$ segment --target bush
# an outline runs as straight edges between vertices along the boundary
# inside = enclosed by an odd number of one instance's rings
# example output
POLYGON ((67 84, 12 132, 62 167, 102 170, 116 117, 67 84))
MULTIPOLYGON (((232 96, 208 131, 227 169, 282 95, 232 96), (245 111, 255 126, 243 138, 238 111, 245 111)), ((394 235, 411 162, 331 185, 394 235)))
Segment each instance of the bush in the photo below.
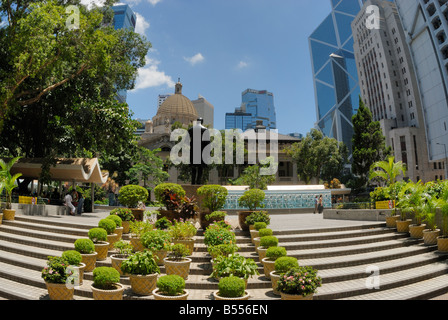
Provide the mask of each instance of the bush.
POLYGON ((230 276, 228 277, 222 278, 219 282, 218 286, 219 290, 219 296, 229 298, 235 298, 244 296, 245 292, 245 287, 246 285, 244 280, 240 278, 234 276, 230 276))
POLYGON ((221 221, 223 221, 227 215, 227 213, 223 211, 215 211, 211 213, 206 215, 205 218, 208 221, 216 222, 221 221))
POLYGON ((236 253, 239 249, 239 247, 235 244, 219 244, 221 245, 209 246, 207 249, 208 253, 214 258, 218 257, 219 256, 227 256, 236 253))
POLYGON ((256 208, 261 208, 263 207, 262 203, 265 199, 265 195, 264 191, 257 189, 252 189, 245 191, 245 192, 238 200, 239 205, 252 211, 256 211, 258 209, 256 208))
POLYGON ((113 220, 109 219, 105 218, 107 219, 103 219, 98 222, 98 227, 103 229, 106 230, 107 234, 110 235, 114 233, 116 228, 116 224, 113 220))
POLYGON ((188 221, 178 220, 179 221, 174 221, 174 224, 170 226, 168 231, 169 231, 171 238, 177 240, 184 240, 193 238, 197 233, 197 231, 196 227, 192 223, 188 221))
POLYGON ((69 250, 64 252, 63 252, 61 256, 69 265, 75 266, 79 266, 82 260, 82 256, 81 255, 78 251, 74 250, 69 250))
POLYGON ((110 213, 110 215, 115 215, 121 218, 122 221, 134 221, 135 218, 133 214, 131 209, 127 208, 114 208, 110 213))
POLYGON ((274 261, 281 257, 285 257, 287 254, 286 248, 282 247, 272 246, 274 247, 269 247, 266 252, 266 258, 267 258, 274 261))
POLYGON ((258 266, 253 259, 246 258, 238 254, 233 254, 225 257, 223 256, 217 257, 215 263, 212 274, 211 276, 215 278, 221 278, 233 275, 240 278, 247 279, 252 276, 259 274, 258 270, 258 266))
POLYGON ((93 241, 89 239, 77 239, 74 244, 75 250, 81 253, 82 254, 91 254, 95 252, 95 247, 93 241))
POLYGON ((121 240, 114 243, 114 248, 118 249, 120 255, 128 255, 132 253, 133 251, 133 246, 129 242, 122 240, 121 240))
POLYGON ((288 271, 289 269, 294 268, 299 266, 299 264, 297 258, 291 257, 279 257, 275 262, 274 267, 276 272, 280 273, 284 273, 288 271))
POLYGON ((106 217, 106 219, 110 219, 110 220, 114 221, 114 222, 116 226, 116 228, 118 228, 122 227, 122 220, 119 216, 115 215, 109 215, 110 216, 106 217))
POLYGON ((236 243, 236 237, 235 233, 230 230, 214 225, 210 225, 204 233, 204 244, 208 246, 214 246, 222 244, 229 244, 236 243))
POLYGON ((187 256, 191 255, 193 253, 183 244, 175 244, 169 247, 169 249, 168 258, 175 261, 179 261, 186 257, 187 256))
POLYGON ((163 218, 158 219, 155 224, 154 226, 158 229, 166 230, 167 229, 172 225, 171 221, 169 221, 169 219, 165 217, 161 217, 163 218))
POLYGON ((120 274, 115 268, 111 267, 98 267, 93 270, 93 286, 98 289, 106 290, 110 290, 115 289, 115 285, 120 282, 120 274))
POLYGON ((154 227, 151 223, 142 221, 132 221, 130 224, 130 233, 135 235, 136 237, 140 237, 147 232, 151 231, 154 227))
POLYGON ((121 269, 124 274, 141 275, 159 274, 160 270, 157 264, 151 251, 144 251, 142 252, 138 252, 130 256, 127 260, 123 261, 121 265, 121 269))
POLYGON ((226 202, 228 191, 225 187, 218 185, 206 185, 201 187, 197 190, 197 194, 203 197, 203 206, 207 208, 212 212, 218 211, 223 208, 226 202))
POLYGON ((311 267, 297 267, 293 268, 286 272, 284 276, 280 278, 277 284, 277 290, 282 293, 294 295, 301 295, 305 297, 316 292, 318 287, 322 286, 322 280, 317 274, 318 271, 311 267))
POLYGON ((254 225, 254 229, 258 231, 262 229, 266 229, 267 228, 267 224, 264 222, 255 222, 254 225))
POLYGON ((266 248, 273 247, 277 247, 279 241, 277 237, 271 236, 265 236, 260 238, 260 247, 266 248))
POLYGON ((177 275, 165 275, 160 277, 157 281, 157 286, 159 290, 159 293, 169 296, 177 296, 183 294, 185 290, 185 280, 181 277, 177 275))
POLYGON ((265 211, 256 211, 252 213, 246 218, 245 223, 249 225, 253 225, 257 222, 265 222, 267 227, 270 223, 270 218, 269 214, 265 211))
POLYGON ((120 189, 119 198, 119 202, 129 208, 137 208, 140 201, 144 203, 147 200, 149 195, 148 190, 140 186, 136 185, 127 185, 129 186, 125 186, 120 189))
POLYGON ((93 241, 95 243, 107 241, 107 232, 105 229, 101 228, 93 228, 88 231, 88 235, 89 239, 93 241))
POLYGON ((152 251, 156 251, 160 250, 167 249, 171 242, 171 238, 168 232, 163 230, 156 229, 148 232, 144 233, 141 238, 141 242, 144 247, 152 251))
POLYGON ((273 230, 268 228, 264 228, 266 229, 260 229, 259 232, 259 237, 272 236, 273 234, 273 230))
MULTIPOLYGON (((72 271, 68 268, 67 270, 68 264, 62 257, 48 257, 47 265, 42 271, 41 275, 45 282, 51 283, 62 284, 67 283, 67 279, 73 275, 72 271)), ((72 285, 74 283, 74 279, 71 282, 72 285)))
POLYGON ((186 192, 185 191, 182 187, 181 185, 173 183, 164 183, 157 185, 154 189, 154 193, 156 200, 164 205, 168 210, 172 210, 170 203, 168 200, 170 200, 170 196, 172 196, 176 199, 181 202, 184 197, 186 196, 186 192))

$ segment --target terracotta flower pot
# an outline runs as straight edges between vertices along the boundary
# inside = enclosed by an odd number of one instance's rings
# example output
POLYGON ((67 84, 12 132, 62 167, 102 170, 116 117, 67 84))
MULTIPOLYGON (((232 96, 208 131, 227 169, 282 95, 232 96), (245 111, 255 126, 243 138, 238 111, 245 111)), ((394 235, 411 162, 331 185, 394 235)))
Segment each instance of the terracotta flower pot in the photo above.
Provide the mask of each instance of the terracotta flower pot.
POLYGON ((65 284, 53 283, 45 282, 48 292, 49 296, 51 300, 73 300, 74 294, 74 287, 69 287, 64 283, 65 284))
POLYGON ((239 225, 242 231, 250 231, 249 226, 245 221, 248 216, 254 212, 252 211, 239 211, 238 213, 238 217, 239 225))
POLYGON ((157 288, 152 292, 155 299, 156 300, 187 300, 189 295, 189 291, 188 290, 184 290, 184 293, 180 295, 176 296, 167 296, 159 293, 159 289, 157 288))
POLYGON ((412 221, 413 220, 409 220, 403 221, 399 220, 396 222, 397 226, 397 232, 400 233, 408 233, 409 231, 409 226, 411 225, 412 221))
POLYGON ((275 270, 275 260, 271 260, 268 258, 263 258, 262 261, 264 269, 265 277, 269 279, 271 279, 271 272, 275 270))
POLYGON ((252 243, 254 244, 254 239, 259 237, 259 231, 254 229, 255 230, 250 230, 250 234, 252 243))
POLYGON ((231 298, 227 297, 223 297, 219 295, 219 291, 215 291, 214 293, 213 291, 213 296, 215 300, 224 301, 239 301, 248 300, 250 299, 250 295, 246 290, 245 293, 242 297, 237 297, 231 298))
POLYGON ((124 228, 122 227, 117 227, 115 230, 116 235, 117 233, 118 239, 119 240, 123 239, 122 238, 124 228))
POLYGON ((3 219, 6 220, 15 220, 15 212, 17 211, 13 210, 5 209, 3 211, 3 219))
POLYGON ((77 273, 77 278, 75 278, 75 286, 80 286, 84 283, 83 282, 84 273, 86 265, 83 263, 82 263, 78 266, 69 266, 74 269, 75 273, 75 276, 77 273), (77 280, 80 282, 76 283, 76 281, 77 280))
POLYGON ((437 239, 439 236, 441 231, 438 229, 436 230, 424 230, 423 233, 424 244, 427 245, 437 245, 437 239))
POLYGON ((130 230, 130 221, 122 221, 123 233, 124 234, 128 234, 130 230))
POLYGON ((281 292, 281 300, 313 300, 313 295, 308 295, 305 297, 301 295, 294 295, 286 294, 281 292))
POLYGON ((175 274, 180 276, 186 280, 188 279, 189 272, 192 259, 188 258, 184 258, 183 260, 179 261, 174 261, 167 258, 166 258, 162 261, 164 261, 165 269, 166 274, 169 275, 175 274))
POLYGON ((97 253, 97 261, 101 261, 106 260, 108 255, 109 247, 110 244, 107 242, 99 242, 94 244, 95 246, 95 250, 97 253))
POLYGON ((259 256, 259 262, 263 262, 261 261, 266 257, 266 253, 268 249, 269 248, 261 247, 257 247, 257 251, 259 256))
POLYGON ((270 274, 271 282, 273 290, 273 294, 279 296, 280 296, 280 292, 277 289, 277 284, 280 278, 280 273, 279 275, 276 271, 272 271, 270 274))
POLYGON ((145 248, 141 242, 141 241, 140 237, 134 236, 136 235, 131 235, 130 240, 130 242, 133 247, 133 251, 136 252, 140 252, 145 250, 145 248))
POLYGON ((437 240, 438 247, 438 251, 444 253, 448 253, 448 237, 438 237, 437 240))
POLYGON ((121 266, 122 262, 128 259, 129 255, 123 254, 115 254, 110 256, 111 260, 111 266, 115 269, 120 273, 120 276, 124 276, 123 271, 122 273, 121 266))
POLYGON ((82 258, 82 264, 83 262, 86 266, 84 270, 86 272, 90 272, 94 270, 96 266, 97 254, 97 252, 95 252, 91 254, 81 254, 82 258))
POLYGON ((400 219, 400 217, 401 216, 398 215, 394 216, 386 217, 386 227, 389 228, 394 228, 398 227, 396 225, 396 221, 400 219))
POLYGON ((194 250, 195 239, 183 239, 185 240, 179 239, 175 239, 171 241, 174 243, 172 244, 182 244, 186 246, 189 251, 193 254, 194 250))
POLYGON ((151 295, 154 290, 156 289, 156 285, 158 276, 157 272, 156 274, 144 275, 129 275, 131 287, 131 289, 135 294, 142 295, 151 295))
POLYGON ((98 289, 91 285, 91 289, 93 294, 93 299, 96 300, 123 300, 123 295, 124 289, 123 285, 119 284, 116 284, 116 289, 112 290, 106 290, 98 289))
POLYGON ((158 251, 154 251, 153 253, 158 266, 160 266, 164 265, 164 260, 166 257, 168 253, 166 250, 156 250, 158 251))
POLYGON ((132 213, 133 214, 136 221, 143 221, 143 217, 144 211, 143 209, 131 209, 132 213))
POLYGON ((114 248, 114 246, 115 242, 119 241, 118 234, 114 233, 114 234, 107 235, 107 242, 109 242, 109 250, 113 250, 114 248))
POLYGON ((426 226, 426 224, 422 224, 418 225, 411 225, 409 226, 409 230, 411 238, 416 239, 422 239, 423 237, 423 231, 425 230, 426 226))

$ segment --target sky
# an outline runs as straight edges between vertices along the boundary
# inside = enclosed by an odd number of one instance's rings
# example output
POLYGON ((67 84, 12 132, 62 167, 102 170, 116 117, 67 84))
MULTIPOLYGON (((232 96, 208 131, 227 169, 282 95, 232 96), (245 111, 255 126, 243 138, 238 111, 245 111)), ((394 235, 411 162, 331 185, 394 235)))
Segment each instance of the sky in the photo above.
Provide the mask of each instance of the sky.
POLYGON ((200 94, 214 106, 215 129, 225 129, 225 113, 233 111, 241 105, 241 93, 247 89, 266 90, 273 93, 277 117, 277 125, 280 133, 287 134, 296 132, 305 135, 314 127, 316 120, 315 101, 308 38, 331 11, 330 0, 126 0, 120 2, 129 4, 137 15, 137 32, 145 36, 151 42, 152 47, 147 56, 147 65, 140 70, 135 89, 128 92, 127 101, 135 118, 150 119, 157 114, 157 100, 159 94, 174 93, 174 86, 179 77, 183 85, 183 94, 191 100, 196 100, 200 94))

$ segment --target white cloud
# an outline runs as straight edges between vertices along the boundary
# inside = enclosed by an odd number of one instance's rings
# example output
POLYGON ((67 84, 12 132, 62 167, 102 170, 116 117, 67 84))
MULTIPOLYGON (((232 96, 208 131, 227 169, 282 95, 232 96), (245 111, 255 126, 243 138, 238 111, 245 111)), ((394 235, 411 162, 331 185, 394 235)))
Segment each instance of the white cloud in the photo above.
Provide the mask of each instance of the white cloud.
MULTIPOLYGON (((132 5, 136 5, 140 4, 141 0, 127 0, 128 4, 132 6, 132 5)), ((147 0, 147 2, 154 6, 163 0, 147 0)))
POLYGON ((150 23, 147 21, 145 19, 141 14, 137 13, 136 14, 136 18, 137 16, 136 23, 135 32, 140 34, 141 35, 146 36, 145 31, 150 27, 150 23))
POLYGON ((172 88, 175 86, 175 83, 170 76, 167 75, 162 71, 157 68, 160 63, 160 61, 147 57, 147 65, 143 68, 139 69, 138 73, 138 77, 136 83, 134 91, 155 87, 166 86, 172 88))
POLYGON ((240 61, 237 66, 239 68, 237 69, 242 69, 248 67, 248 63, 244 61, 240 61))
POLYGON ((82 4, 86 6, 90 9, 93 5, 95 5, 99 7, 102 7, 104 5, 105 1, 106 0, 81 0, 81 4, 82 4))
POLYGON ((198 63, 202 62, 206 59, 204 57, 201 53, 197 53, 197 54, 191 57, 184 57, 184 59, 192 65, 194 66, 195 65, 198 63))

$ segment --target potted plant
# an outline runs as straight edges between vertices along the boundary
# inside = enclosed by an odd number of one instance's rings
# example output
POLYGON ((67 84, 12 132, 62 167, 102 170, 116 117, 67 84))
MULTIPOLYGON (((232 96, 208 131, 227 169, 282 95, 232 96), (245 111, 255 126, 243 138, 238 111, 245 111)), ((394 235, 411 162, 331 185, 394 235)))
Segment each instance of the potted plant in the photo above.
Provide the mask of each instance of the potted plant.
POLYGON ((68 268, 69 268, 74 271, 73 272, 72 276, 74 281, 75 286, 79 286, 83 284, 83 278, 86 265, 82 262, 82 257, 80 253, 78 251, 74 250, 67 250, 62 253, 62 258, 69 264, 68 268))
POLYGON ((236 236, 234 232, 225 228, 223 228, 218 225, 212 224, 214 225, 210 225, 204 233, 204 244, 207 246, 214 246, 222 244, 235 244, 236 242, 236 236))
POLYGON ((189 291, 185 289, 185 280, 181 276, 175 275, 164 275, 158 279, 156 284, 157 288, 153 292, 155 300, 188 300, 189 291))
POLYGON ((120 240, 114 243, 114 247, 118 252, 113 254, 110 256, 111 260, 111 263, 112 267, 116 269, 120 274, 120 277, 124 275, 121 268, 123 261, 127 260, 132 253, 133 251, 133 247, 129 242, 122 240, 120 240))
POLYGON ((442 217, 442 235, 437 238, 438 251, 444 253, 448 252, 448 182, 446 181, 444 182, 443 183, 443 187, 439 200, 439 204, 440 210, 442 217))
POLYGON ((225 256, 221 256, 217 257, 214 265, 213 270, 211 277, 218 279, 230 276, 235 276, 244 279, 246 282, 246 286, 249 278, 256 275, 259 275, 258 266, 253 259, 247 258, 236 253, 231 255, 225 256))
POLYGON ((109 242, 109 250, 112 250, 114 247, 114 243, 118 241, 118 236, 115 232, 116 227, 116 223, 110 219, 106 218, 105 219, 101 219, 98 223, 98 227, 104 229, 107 233, 107 242, 109 242))
POLYGON ((251 189, 249 190, 245 191, 243 195, 238 199, 239 206, 249 209, 249 211, 239 211, 238 216, 240 228, 244 231, 248 231, 249 227, 245 221, 247 217, 259 208, 264 208, 263 202, 265 198, 265 192, 259 189, 251 189))
POLYGON ((130 224, 130 240, 135 252, 142 251, 145 249, 141 241, 141 239, 142 235, 149 231, 153 230, 154 226, 150 223, 136 220, 137 221, 132 221, 130 224))
POLYGON ((271 279, 271 272, 275 270, 275 262, 278 258, 283 257, 287 255, 286 249, 283 247, 274 246, 267 249, 265 258, 262 259, 262 263, 264 268, 265 277, 269 279, 271 279))
POLYGON ((249 229, 252 230, 256 227, 254 226, 256 222, 262 222, 266 223, 266 227, 270 225, 270 217, 267 211, 256 211, 247 216, 245 222, 248 226, 249 224, 249 229))
POLYGON ((12 209, 12 193, 16 186, 16 180, 23 175, 19 173, 12 175, 10 171, 14 164, 16 164, 21 157, 17 157, 7 162, 0 159, 0 181, 2 181, 4 189, 6 193, 6 207, 3 211, 3 220, 15 220, 15 210, 12 209))
POLYGON ((162 204, 164 208, 160 208, 159 211, 161 217, 165 217, 169 220, 172 221, 179 218, 177 209, 178 210, 181 206, 185 198, 186 194, 185 190, 179 184, 171 183, 163 183, 158 185, 154 189, 154 193, 156 200, 162 204))
POLYGON ((130 280, 131 288, 133 292, 139 295, 151 295, 154 289, 156 289, 156 285, 158 274, 160 274, 160 270, 157 264, 151 251, 144 251, 142 252, 138 252, 132 255, 126 260, 122 263, 121 268, 123 273, 129 275, 130 280))
POLYGON ((412 188, 416 185, 412 182, 409 182, 400 192, 398 196, 398 200, 396 205, 400 210, 400 220, 396 221, 397 228, 397 232, 402 233, 409 233, 409 227, 412 223, 412 219, 408 219, 408 214, 412 211, 413 203, 416 199, 412 197, 412 188))
POLYGON ((89 239, 93 241, 95 248, 96 253, 97 251, 97 256, 96 260, 98 261, 102 261, 107 259, 109 247, 109 242, 107 242, 107 233, 105 229, 101 228, 93 228, 88 231, 88 235, 89 239))
POLYGON ((322 279, 318 275, 318 271, 313 268, 308 266, 293 268, 288 271, 282 276, 280 278, 277 284, 277 288, 278 292, 280 292, 282 300, 313 300, 313 295, 317 292, 317 288, 322 287, 322 279))
POLYGON ((74 295, 74 280, 72 276, 73 270, 68 268, 68 263, 61 257, 48 257, 47 266, 43 268, 41 275, 46 285, 50 299, 53 300, 72 300, 74 295))
POLYGON ((254 243, 254 239, 259 237, 259 230, 261 229, 265 229, 267 228, 267 224, 264 222, 256 222, 255 221, 253 230, 250 230, 251 239, 252 243, 254 243))
POLYGON ((204 231, 210 223, 221 220, 213 220, 215 219, 224 219, 226 214, 224 211, 224 217, 220 210, 224 207, 227 199, 228 191, 225 187, 218 185, 204 185, 197 190, 197 194, 203 198, 202 202, 202 206, 209 211, 200 212, 200 221, 201 227, 204 231), (220 215, 214 215, 212 219, 209 215, 215 212, 220 212, 220 215))
POLYGON ((280 296, 280 292, 277 289, 277 283, 281 276, 281 275, 285 273, 292 268, 299 267, 298 259, 294 257, 290 257, 286 256, 287 257, 281 257, 276 260, 274 264, 274 269, 275 270, 270 273, 271 282, 273 290, 274 295, 276 295, 280 296))
POLYGON ((109 219, 115 222, 116 226, 115 230, 114 231, 117 235, 117 241, 121 239, 122 238, 123 230, 122 222, 121 218, 117 215, 110 215, 105 219, 109 219))
POLYGON ((135 220, 142 221, 143 217, 144 209, 138 208, 140 202, 144 203, 147 200, 149 195, 148 190, 143 187, 136 185, 128 185, 120 188, 119 198, 119 202, 129 208, 130 208, 134 216, 135 220))
POLYGON ((167 255, 169 247, 170 249, 171 239, 170 234, 164 230, 155 229, 145 233, 141 238, 141 242, 143 247, 151 251, 154 255, 159 266, 164 264, 163 260, 167 255))
MULTIPOLYGON (((4 184, 0 175, 0 195, 2 195, 4 187, 4 184)), ((1 210, 0 213, 0 225, 2 224, 3 216, 3 210, 1 210)), ((1 201, 1 196, 0 199, 0 209, 2 208, 1 201)))
POLYGON ((250 294, 246 290, 246 285, 245 280, 235 276, 230 276, 220 279, 218 286, 218 291, 213 292, 213 296, 215 300, 228 300, 232 301, 241 300, 249 300, 250 294))
POLYGON ((258 237, 254 238, 253 241, 254 245, 256 249, 260 246, 260 239, 263 237, 269 236, 273 236, 273 230, 269 228, 263 228, 265 229, 260 229, 258 232, 258 237))
POLYGON ((169 229, 169 228, 172 224, 170 220, 169 220, 165 217, 160 217, 162 218, 158 218, 154 225, 154 227, 161 230, 165 230, 169 229))
POLYGON ((437 245, 437 237, 439 237, 441 230, 437 228, 436 223, 436 214, 438 205, 444 205, 440 200, 430 195, 426 200, 425 204, 423 206, 423 219, 426 223, 427 227, 423 232, 423 236, 424 244, 432 246, 433 245, 437 245))
POLYGON ((128 234, 130 231, 130 223, 135 220, 134 216, 131 209, 127 208, 115 208, 109 213, 112 215, 117 215, 122 220, 123 234, 128 234))
POLYGON ((228 256, 235 253, 239 251, 239 247, 235 244, 231 243, 233 244, 227 243, 229 244, 222 244, 210 246, 208 246, 207 250, 210 255, 212 258, 212 262, 214 261, 213 260, 220 256, 228 256))
POLYGON ((84 270, 85 272, 89 272, 93 271, 96 266, 97 254, 95 250, 95 245, 92 240, 83 238, 81 239, 77 239, 74 244, 75 250, 79 252, 80 253, 82 258, 81 262, 85 264, 85 268, 84 270))
POLYGON ((205 230, 212 224, 223 221, 225 221, 225 217, 227 216, 227 212, 223 211, 215 211, 211 213, 205 213, 201 218, 201 223, 200 221, 201 227, 204 231, 205 230))
POLYGON ((123 298, 124 287, 120 283, 120 274, 115 268, 109 267, 98 267, 93 270, 93 282, 91 288, 93 295, 93 300, 122 300, 123 298))
POLYGON ((186 280, 188 279, 189 272, 192 259, 187 257, 187 256, 191 255, 191 251, 183 244, 175 244, 169 247, 169 251, 166 258, 164 258, 165 271, 167 275, 175 274, 180 276, 186 280))
POLYGON ((262 261, 266 256, 266 251, 271 247, 277 247, 279 242, 278 238, 274 236, 265 236, 260 238, 260 243, 258 248, 257 246, 257 250, 259 257, 259 261, 262 262, 262 261))
POLYGON ((191 221, 185 221, 182 219, 178 220, 174 220, 174 223, 169 227, 168 231, 172 240, 173 244, 184 244, 189 250, 192 254, 194 251, 194 245, 195 241, 194 237, 195 237, 197 233, 197 229, 191 221))

